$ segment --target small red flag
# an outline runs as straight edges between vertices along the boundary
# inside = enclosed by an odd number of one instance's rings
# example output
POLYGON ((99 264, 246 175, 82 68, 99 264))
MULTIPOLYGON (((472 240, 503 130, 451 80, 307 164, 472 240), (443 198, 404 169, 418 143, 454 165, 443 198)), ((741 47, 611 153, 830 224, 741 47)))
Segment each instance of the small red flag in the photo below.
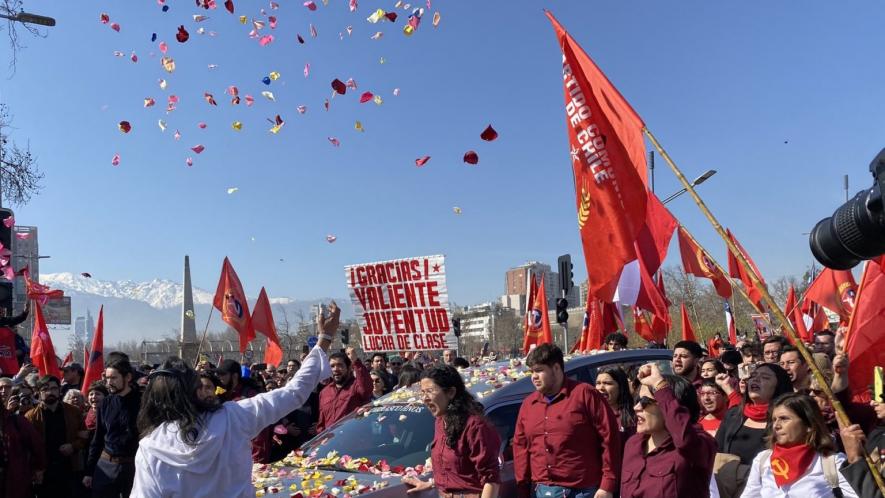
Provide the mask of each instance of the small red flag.
POLYGON ((239 279, 227 256, 224 260, 221 275, 212 305, 222 313, 222 320, 238 332, 240 351, 244 352, 249 342, 255 338, 255 332, 251 322, 251 318, 246 297, 239 279))
MULTIPOLYGON (((738 261, 735 255, 729 249, 728 254, 728 260, 729 276, 740 279, 746 290, 751 302, 760 313, 764 313, 765 308, 762 301, 762 294, 754 284, 743 266, 738 261)), ((765 283, 758 268, 745 250, 730 231, 726 229, 728 236, 750 265, 751 269, 756 275, 764 287, 765 283)))
POLYGON ((62 368, 66 367, 74 363, 73 352, 69 351, 62 363, 62 368))
POLYGON ((283 352, 280 346, 269 300, 264 287, 262 287, 251 318, 254 329, 267 337, 267 342, 265 350, 264 362, 269 365, 279 366, 283 358, 283 352))
POLYGON ((682 261, 685 272, 698 277, 707 278, 712 281, 718 295, 726 299, 731 297, 732 293, 731 283, 727 276, 714 264, 712 260, 688 235, 680 225, 678 232, 678 237, 682 261))
POLYGON ((62 375, 60 370, 50 334, 46 325, 43 313, 39 302, 34 302, 34 327, 32 332, 31 343, 30 357, 34 366, 38 368, 40 376, 51 375, 61 379, 62 375))
POLYGON ((530 327, 532 307, 537 291, 536 279, 529 269, 527 272, 527 276, 529 280, 525 311, 524 322, 523 327, 524 331, 524 335, 527 334, 530 327))
POLYGON ((604 301, 611 301, 624 265, 636 258, 634 243, 646 219, 647 192, 644 183, 646 153, 642 132, 644 123, 592 60, 548 11, 562 52, 563 79, 571 160, 574 176, 578 222, 588 276, 589 293, 604 301))
POLYGON ((728 330, 728 339, 731 344, 736 344, 737 340, 737 334, 735 322, 733 314, 729 303, 727 299, 724 302, 724 308, 726 321, 726 325, 728 330))
POLYGON ((49 299, 59 299, 65 296, 63 290, 53 290, 47 286, 31 281, 28 266, 19 271, 25 281, 27 295, 28 299, 32 299, 37 301, 44 306, 49 299))
POLYGON ((689 319, 686 307, 684 302, 680 304, 681 312, 681 318, 682 340, 691 341, 697 342, 697 340, 692 326, 689 319))
POLYGON ((652 315, 651 324, 652 340, 661 343, 665 340, 671 326, 671 321, 666 299, 660 293, 658 287, 651 276, 648 272, 641 258, 639 262, 640 284, 640 289, 636 301, 636 305, 641 309, 649 311, 652 315))
POLYGON ((861 281, 860 290, 845 342, 845 349, 849 358, 849 383, 855 395, 865 392, 872 382, 874 367, 885 365, 885 347, 881 347, 885 341, 885 268, 874 259, 866 263, 861 281))
POLYGON ((91 352, 85 360, 85 370, 82 387, 87 390, 92 383, 101 380, 104 371, 103 352, 103 305, 100 309, 93 337, 91 352))
POLYGON ((858 286, 851 272, 846 270, 833 270, 826 267, 812 283, 806 291, 804 298, 808 300, 813 301, 839 315, 843 322, 847 322, 855 305, 855 299, 858 286))
POLYGON ((553 342, 549 321, 547 300, 545 290, 544 276, 542 273, 540 283, 535 294, 531 307, 529 325, 525 333, 524 344, 524 353, 528 353, 533 345, 539 345, 553 342))
POLYGON ((577 342, 574 350, 583 352, 602 349, 603 345, 604 323, 603 313, 602 309, 603 303, 597 299, 593 298, 588 292, 588 298, 585 310, 581 336, 577 342))
POLYGON ((647 341, 655 341, 655 336, 651 324, 649 323, 644 311, 637 307, 633 306, 634 329, 638 335, 647 341))

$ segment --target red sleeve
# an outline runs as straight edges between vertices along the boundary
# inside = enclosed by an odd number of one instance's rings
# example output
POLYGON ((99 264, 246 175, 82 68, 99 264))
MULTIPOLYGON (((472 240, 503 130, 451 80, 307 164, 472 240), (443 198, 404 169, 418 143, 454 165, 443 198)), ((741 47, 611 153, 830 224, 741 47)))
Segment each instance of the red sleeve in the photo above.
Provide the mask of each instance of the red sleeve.
POLYGON ((321 388, 318 396, 319 400, 318 403, 319 413, 317 425, 317 435, 324 430, 326 426, 326 420, 328 407, 323 395, 328 386, 321 388))
POLYGON ((528 398, 522 405, 518 414, 514 435, 512 441, 512 448, 514 460, 514 474, 517 484, 518 498, 529 498, 531 491, 531 471, 528 456, 528 442, 523 425, 530 422, 526 420, 527 416, 527 407, 529 402, 528 398))
POLYGON ((666 427, 677 449, 685 449, 691 446, 699 443, 697 433, 694 429, 694 422, 690 417, 688 410, 678 402, 671 387, 669 386, 655 391, 654 396, 663 415, 666 427))
POLYGON ((489 484, 501 484, 499 461, 498 457, 501 445, 500 437, 495 429, 491 424, 480 417, 475 416, 475 428, 469 436, 470 460, 476 467, 482 485, 489 484))
POLYGON ((368 370, 360 360, 353 363, 353 370, 355 378, 354 390, 361 397, 360 405, 367 403, 372 399, 373 387, 372 380, 368 370))
POLYGON ((742 398, 739 390, 735 389, 728 396, 728 407, 729 409, 734 407, 740 405, 742 398))
POLYGON ((619 476, 621 472, 622 450, 618 420, 608 403, 596 390, 590 387, 585 390, 587 398, 587 407, 596 430, 599 435, 603 450, 602 457, 602 476, 600 484, 600 489, 613 493, 618 490, 617 485, 619 476))

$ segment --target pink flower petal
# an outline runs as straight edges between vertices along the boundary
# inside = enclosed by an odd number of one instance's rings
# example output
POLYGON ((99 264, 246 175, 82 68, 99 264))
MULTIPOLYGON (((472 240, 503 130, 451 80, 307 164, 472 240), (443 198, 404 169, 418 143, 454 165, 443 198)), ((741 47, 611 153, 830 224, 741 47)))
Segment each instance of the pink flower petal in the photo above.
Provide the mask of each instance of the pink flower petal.
POLYGON ((334 146, 336 147, 340 146, 340 142, 337 138, 333 137, 328 137, 329 142, 334 146))
POLYGON ((119 154, 115 154, 112 159, 112 166, 118 166, 120 163, 120 156, 119 154))
POLYGON ((421 167, 425 165, 431 158, 431 156, 424 156, 415 160, 415 163, 417 167, 421 167))
POLYGON ((273 35, 266 35, 262 37, 261 37, 259 41, 260 46, 264 47, 273 42, 274 38, 273 35))
POLYGON ((498 138, 498 134, 496 130, 490 125, 481 133, 481 139, 487 141, 493 141, 498 138))
POLYGON ((112 29, 117 32, 120 32, 121 27, 120 26, 118 23, 113 23, 110 25, 111 29, 112 29))
POLYGON ((316 3, 312 0, 309 0, 303 3, 303 4, 308 10, 312 11, 316 11, 317 7, 316 3))
POLYGON ((367 91, 362 94, 360 98, 360 103, 364 103, 369 101, 373 99, 374 95, 370 92, 367 91))
POLYGON ((478 155, 475 151, 470 150, 464 154, 463 161, 468 164, 474 165, 478 163, 479 160, 478 155))
POLYGON ((197 154, 199 154, 203 152, 205 148, 203 145, 197 145, 191 148, 191 150, 195 152, 197 154))

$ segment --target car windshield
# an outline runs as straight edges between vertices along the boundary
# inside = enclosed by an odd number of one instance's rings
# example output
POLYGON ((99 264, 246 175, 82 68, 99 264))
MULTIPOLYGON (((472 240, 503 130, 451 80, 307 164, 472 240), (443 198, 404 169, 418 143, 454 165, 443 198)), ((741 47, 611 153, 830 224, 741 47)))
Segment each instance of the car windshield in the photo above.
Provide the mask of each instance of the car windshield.
POLYGON ((305 455, 313 454, 321 458, 333 452, 340 456, 347 456, 357 459, 365 458, 374 465, 383 461, 392 468, 399 467, 412 467, 425 464, 430 452, 434 429, 434 418, 423 405, 407 404, 386 404, 386 405, 366 407, 341 421, 303 447, 305 455))

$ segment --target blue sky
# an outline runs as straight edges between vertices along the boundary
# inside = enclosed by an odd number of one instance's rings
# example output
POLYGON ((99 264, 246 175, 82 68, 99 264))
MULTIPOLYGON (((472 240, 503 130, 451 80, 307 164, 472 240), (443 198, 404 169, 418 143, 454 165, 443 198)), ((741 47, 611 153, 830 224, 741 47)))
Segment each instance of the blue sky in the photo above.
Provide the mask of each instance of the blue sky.
MULTIPOLYGON (((15 75, 0 80, 0 96, 15 115, 12 139, 29 143, 46 175, 43 192, 28 205, 16 208, 18 223, 39 225, 43 272, 88 272, 100 279, 180 279, 182 255, 190 253, 195 285, 213 289, 225 255, 230 257, 251 296, 264 284, 271 295, 301 298, 346 294, 343 266, 359 262, 446 253, 450 301, 467 305, 500 295, 505 270, 532 258, 554 264, 558 254, 573 253, 579 280, 584 276, 570 175, 558 46, 541 8, 550 9, 620 89, 688 176, 713 168, 719 171, 700 191, 721 222, 733 230, 769 280, 801 272, 812 261, 804 233, 843 201, 841 175, 849 173, 852 193, 869 185, 868 163, 885 144, 882 3, 649 1, 434 1, 414 37, 400 32, 409 12, 399 9, 397 23, 368 24, 366 17, 376 8, 393 9, 394 2, 362 1, 354 14, 339 0, 310 13, 299 1, 280 0, 279 20, 274 42, 263 48, 247 37, 249 29, 222 9, 206 12, 189 0, 167 0, 170 10, 164 14, 154 0, 73 2, 27 0, 26 9, 58 19, 46 38, 26 38, 15 75), (322 109, 332 79, 353 77, 359 89, 334 99, 328 113, 322 109), (178 69, 171 75, 162 70, 152 32, 167 42, 178 69), (224 91, 231 84, 256 98, 254 107, 232 106, 224 91), (278 135, 269 134, 266 119, 279 113, 287 123, 278 135), (494 143, 481 142, 479 133, 491 122, 501 135, 494 143), (363 90, 383 96, 384 105, 357 102, 363 90), (470 148, 479 152, 480 164, 467 167, 460 158, 470 148), (179 109, 166 116, 165 101, 171 93, 180 96, 179 109), (103 11, 122 26, 119 34, 98 21, 103 11), (180 23, 192 34, 184 45, 173 38, 180 23), (130 120, 134 129, 127 136, 116 130, 118 121, 130 120), (268 87, 259 81, 273 70, 283 76, 268 87), (433 156, 425 168, 415 168, 415 158, 433 156), (208 106, 202 93, 212 92, 219 106, 208 106), (215 38, 195 33, 199 27, 218 32, 215 38), (435 10, 443 17, 437 29, 430 25, 435 10), (260 97, 261 90, 273 91, 276 103, 260 97), (198 156, 188 149, 199 143, 207 149, 198 156), (153 97, 158 105, 144 109, 144 97, 153 97), (209 21, 194 23, 193 14, 209 15, 209 21), (244 123, 241 133, 230 128, 235 119, 244 123), (301 70, 309 61, 312 73, 305 80, 301 70), (115 152, 121 155, 120 167, 110 165, 115 152), (309 23, 316 25, 318 38, 309 37, 309 23), (332 135, 342 142, 336 149, 326 139, 332 135), (364 134, 353 130, 356 119, 366 128, 364 134), (165 134, 157 126, 158 118, 169 124, 165 134), (156 84, 161 77, 169 82, 165 92, 156 84), (324 240, 328 233, 339 237, 333 245, 324 240)), ((686 195, 668 206, 722 262, 725 248, 686 195)), ((679 187, 659 157, 655 183, 662 198, 679 187)), ((235 0, 238 14, 258 18, 267 1, 235 0)), ((679 262, 675 242, 667 264, 679 262)))

